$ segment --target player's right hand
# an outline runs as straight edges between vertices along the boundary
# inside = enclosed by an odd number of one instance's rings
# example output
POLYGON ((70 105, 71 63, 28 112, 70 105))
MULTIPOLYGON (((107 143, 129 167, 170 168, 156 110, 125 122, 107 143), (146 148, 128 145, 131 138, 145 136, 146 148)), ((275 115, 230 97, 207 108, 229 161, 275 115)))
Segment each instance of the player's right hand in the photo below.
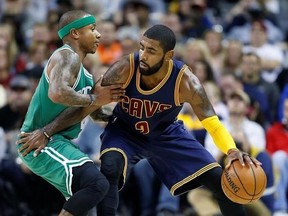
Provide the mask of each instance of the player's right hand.
POLYGON ((36 149, 34 152, 34 157, 38 156, 42 149, 44 149, 48 143, 49 140, 47 138, 40 129, 35 130, 35 131, 27 133, 21 133, 17 136, 19 136, 19 138, 16 142, 17 145, 22 144, 22 145, 18 150, 22 155, 24 157, 33 150, 36 149))
POLYGON ((257 158, 252 157, 247 153, 239 150, 237 149, 230 149, 228 152, 226 161, 226 165, 225 168, 228 169, 231 165, 233 161, 238 160, 239 160, 241 165, 244 166, 245 166, 245 161, 246 161, 251 164, 253 164, 253 163, 257 166, 263 164, 256 159, 257 158))
POLYGON ((125 89, 121 88, 123 87, 123 84, 114 84, 107 86, 103 86, 101 85, 103 78, 103 74, 94 86, 93 91, 94 96, 95 94, 95 100, 93 104, 91 105, 100 106, 105 105, 110 103, 113 102, 118 102, 122 101, 123 97, 125 94, 125 89))

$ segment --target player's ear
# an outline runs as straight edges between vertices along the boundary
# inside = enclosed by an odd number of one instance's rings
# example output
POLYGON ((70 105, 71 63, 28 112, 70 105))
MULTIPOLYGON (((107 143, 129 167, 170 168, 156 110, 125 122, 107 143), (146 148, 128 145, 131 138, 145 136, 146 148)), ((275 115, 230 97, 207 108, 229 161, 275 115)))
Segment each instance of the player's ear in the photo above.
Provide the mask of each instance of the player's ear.
POLYGON ((174 50, 169 50, 171 51, 166 52, 165 56, 165 60, 168 61, 173 58, 174 54, 174 50))
POLYGON ((75 39, 78 39, 79 37, 79 31, 78 33, 77 29, 72 28, 70 31, 71 36, 75 39))

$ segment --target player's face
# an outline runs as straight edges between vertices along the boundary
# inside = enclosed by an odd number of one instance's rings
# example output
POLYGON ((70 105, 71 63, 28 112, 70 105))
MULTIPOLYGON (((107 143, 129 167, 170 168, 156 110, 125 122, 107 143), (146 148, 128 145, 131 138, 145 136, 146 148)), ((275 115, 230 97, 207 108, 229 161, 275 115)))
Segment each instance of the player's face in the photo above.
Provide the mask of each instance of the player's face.
POLYGON ((160 45, 159 41, 153 40, 148 38, 144 36, 141 41, 140 44, 140 49, 139 53, 140 57, 139 61, 139 70, 142 75, 144 75, 148 76, 154 74, 159 71, 163 64, 165 55, 164 55, 162 47, 160 45))
POLYGON ((95 24, 91 24, 79 29, 79 30, 81 41, 81 48, 87 53, 95 53, 100 41, 101 35, 96 29, 96 25, 95 24))

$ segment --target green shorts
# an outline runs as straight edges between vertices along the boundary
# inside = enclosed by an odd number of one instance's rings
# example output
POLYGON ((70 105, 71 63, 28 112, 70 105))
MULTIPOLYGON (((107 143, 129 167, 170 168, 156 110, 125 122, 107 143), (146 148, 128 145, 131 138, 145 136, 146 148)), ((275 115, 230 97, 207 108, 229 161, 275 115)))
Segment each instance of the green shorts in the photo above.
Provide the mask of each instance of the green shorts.
MULTIPOLYGON (((93 162, 87 155, 80 151, 78 147, 69 140, 60 135, 54 135, 53 138, 37 157, 33 156, 34 151, 31 151, 27 156, 23 157, 19 154, 20 157, 24 163, 32 172, 46 180, 57 188, 64 196, 67 200, 72 194, 72 179, 73 177, 72 168, 80 166, 87 162, 93 162)), ((18 149, 22 145, 16 145, 18 149)))

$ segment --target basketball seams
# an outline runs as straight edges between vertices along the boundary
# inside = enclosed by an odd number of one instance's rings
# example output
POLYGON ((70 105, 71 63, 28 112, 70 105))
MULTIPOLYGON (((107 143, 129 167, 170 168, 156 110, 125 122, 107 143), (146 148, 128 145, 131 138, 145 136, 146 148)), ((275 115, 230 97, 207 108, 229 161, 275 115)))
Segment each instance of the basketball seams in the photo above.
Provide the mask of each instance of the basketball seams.
MULTIPOLYGON (((236 173, 237 178, 241 184, 242 188, 243 188, 247 195, 252 196, 253 196, 253 195, 249 193, 245 187, 245 186, 241 180, 240 176, 238 175, 237 170, 234 165, 234 163, 232 163, 232 167, 234 171, 235 175, 236 173)), ((254 178, 254 194, 255 192, 256 187, 255 180, 255 176, 254 171, 252 171, 254 178)))
POLYGON ((250 197, 249 199, 238 195, 239 194, 235 194, 230 188, 230 186, 229 188, 225 182, 224 180, 222 186, 224 185, 226 189, 230 192, 235 196, 243 200, 248 201, 250 201, 246 203, 246 204, 250 202, 251 202, 251 201, 250 197))
POLYGON ((241 168, 242 166, 238 160, 236 163, 232 163, 230 169, 224 169, 222 175, 221 179, 221 183, 222 189, 226 196, 234 202, 242 204, 247 204, 257 200, 261 197, 266 188, 267 180, 266 175, 264 171, 261 167, 253 167, 249 163, 248 166, 242 169, 241 168), (248 191, 254 191, 254 194, 249 193, 248 191), (253 169, 251 171, 246 169, 253 169), (241 190, 238 192, 239 188, 241 190), (247 181, 247 184, 244 183, 247 181))
MULTIPOLYGON (((226 181, 222 181, 222 187, 224 185, 227 190, 235 196, 243 200, 248 201, 250 201, 246 203, 246 204, 250 202, 251 202, 251 201, 250 197, 249 199, 241 196, 237 194, 236 195, 232 189, 230 189, 229 184, 227 187, 226 181)), ((226 177, 225 179, 227 180, 226 177)), ((235 173, 235 170, 234 171, 235 173)))
POLYGON ((252 196, 251 202, 253 199, 254 199, 256 191, 256 176, 254 170, 254 168, 252 167, 253 166, 248 163, 249 166, 252 171, 253 175, 254 185, 254 191, 253 195, 251 195, 248 193, 251 197, 252 196))

